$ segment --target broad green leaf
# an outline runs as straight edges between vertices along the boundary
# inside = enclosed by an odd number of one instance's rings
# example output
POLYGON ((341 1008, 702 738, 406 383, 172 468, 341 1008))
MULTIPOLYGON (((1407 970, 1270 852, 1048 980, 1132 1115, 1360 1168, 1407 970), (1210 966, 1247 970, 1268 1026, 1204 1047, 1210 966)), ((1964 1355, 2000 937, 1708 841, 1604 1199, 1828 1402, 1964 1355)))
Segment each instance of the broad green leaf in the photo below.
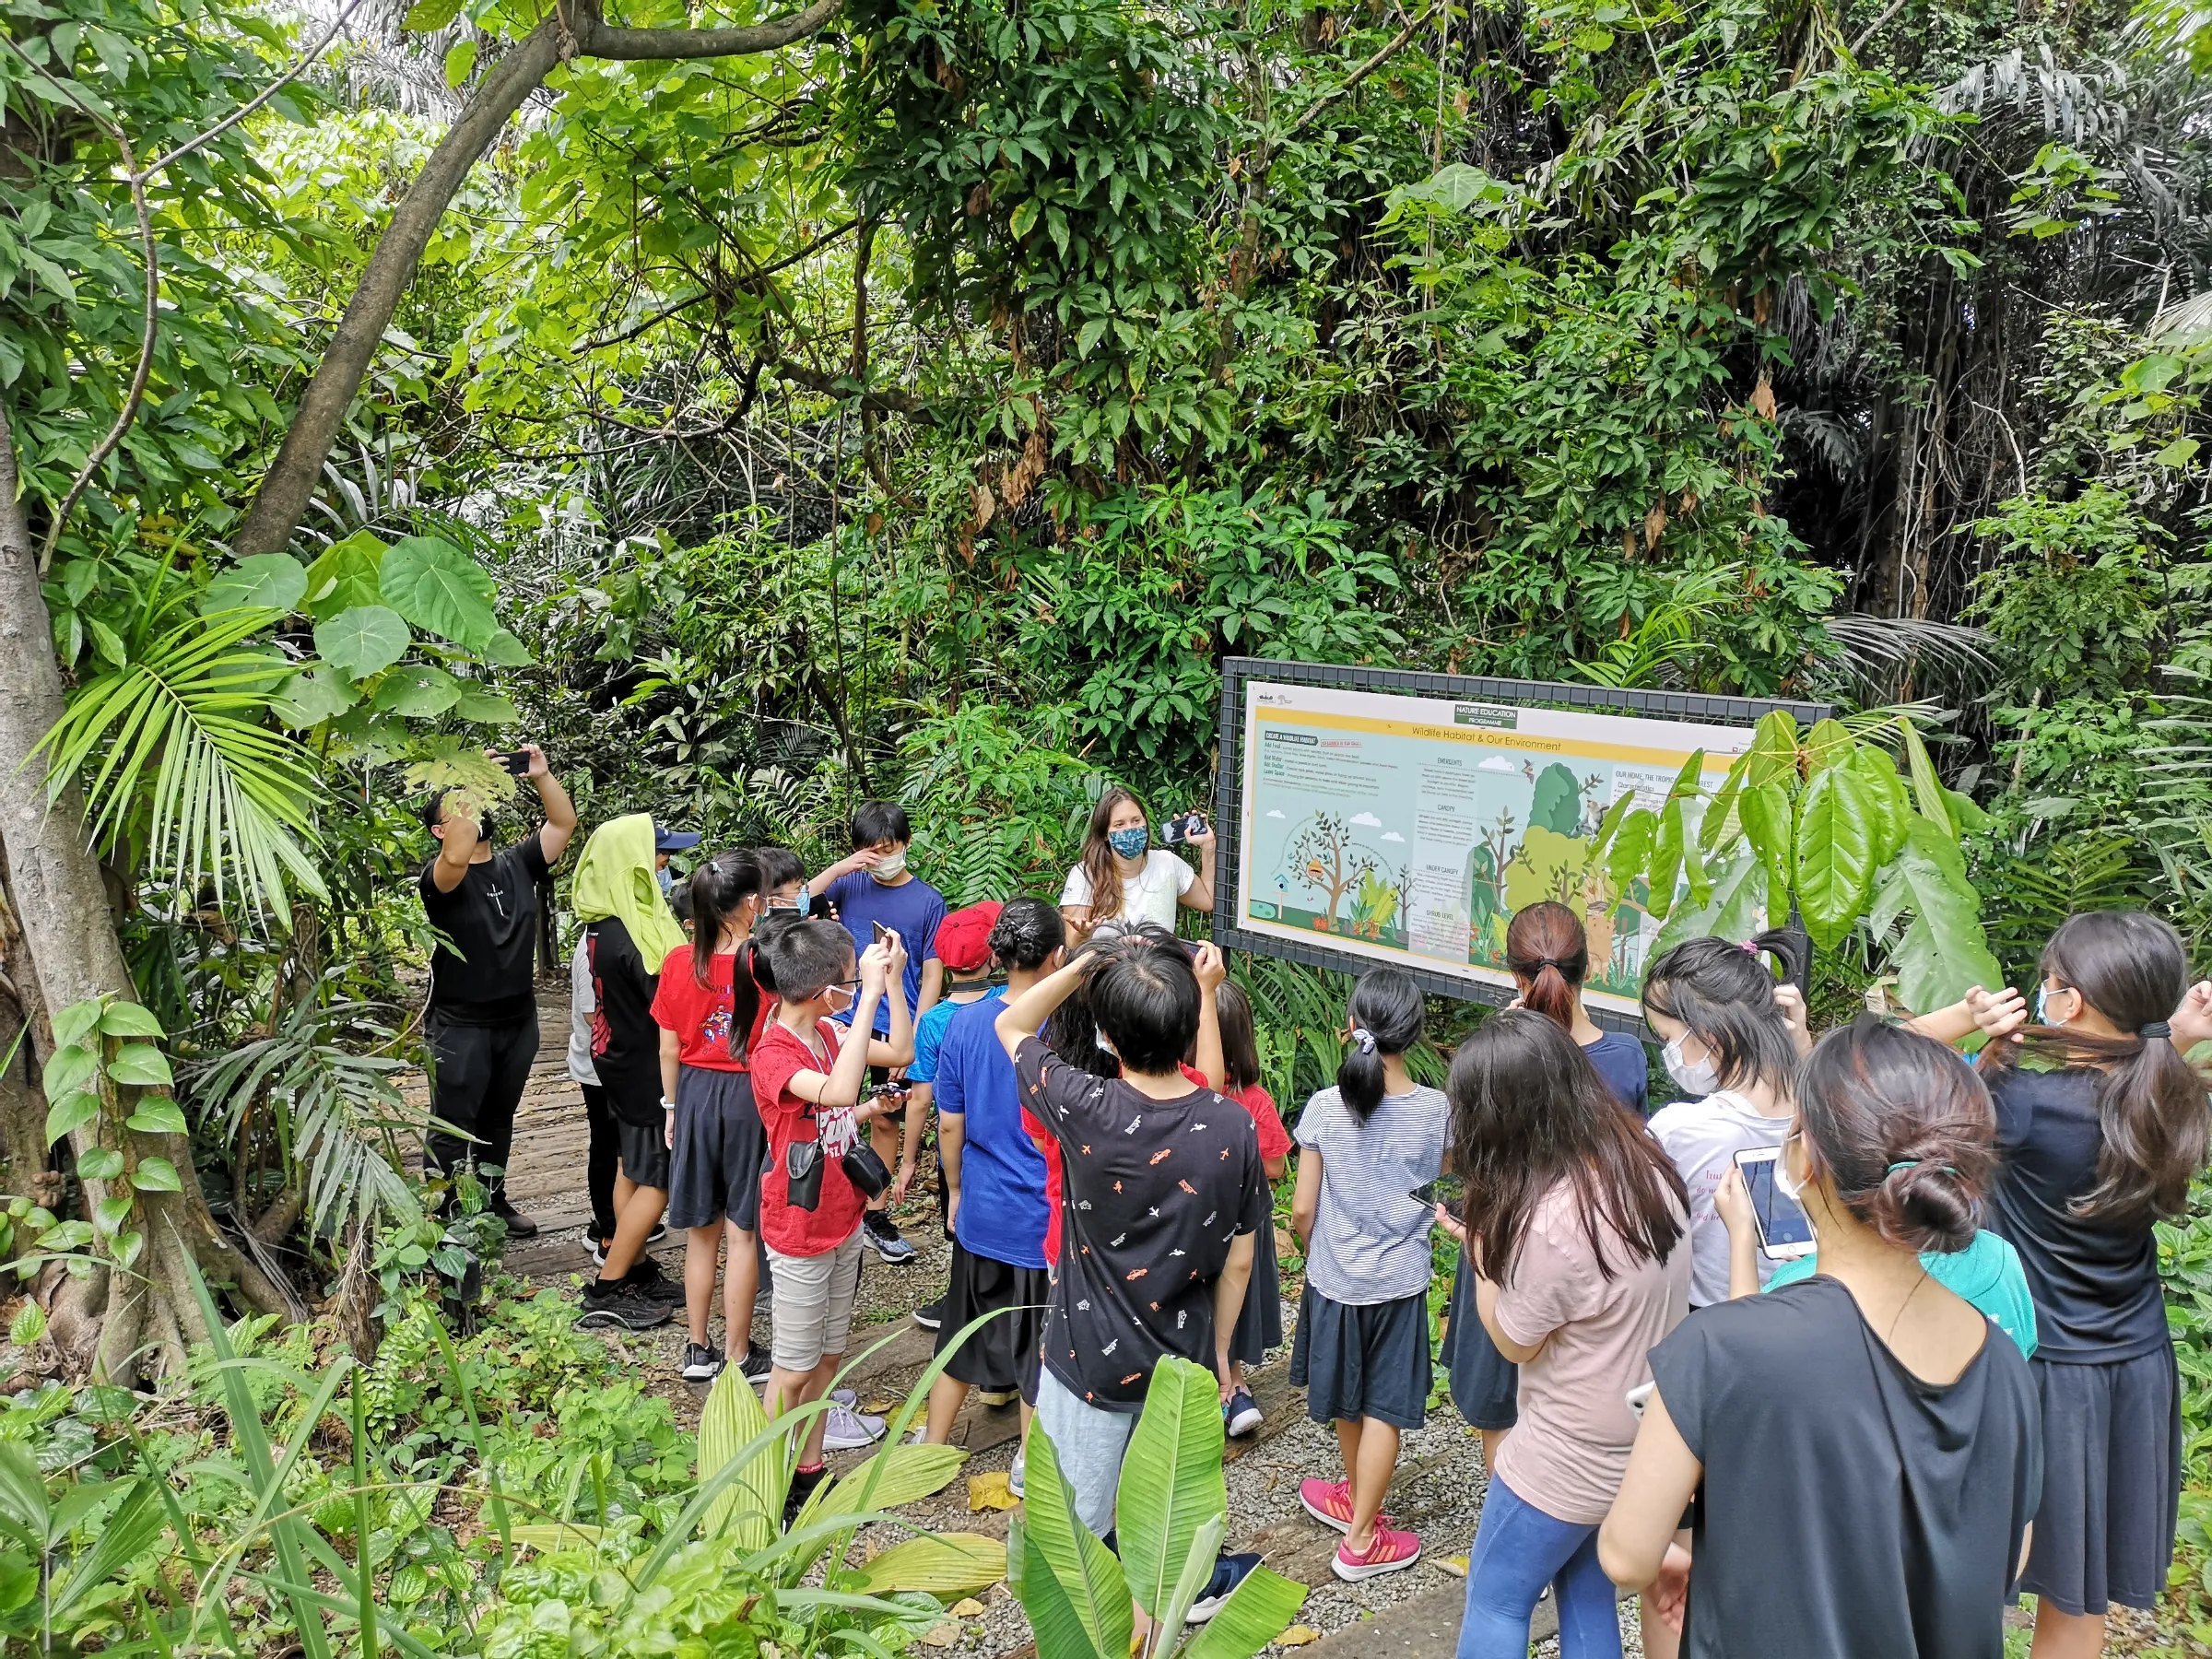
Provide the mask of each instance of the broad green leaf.
POLYGON ((1988 829, 1991 821, 1988 814, 1967 795, 1945 786, 1943 790, 1944 800, 1960 834, 1982 832, 1988 829))
POLYGON ((1911 800, 1892 759, 1877 745, 1861 745, 1850 762, 1865 786, 1877 835, 1874 858, 1877 869, 1888 865, 1903 844, 1911 814, 1911 800))
POLYGON ((1274 1641, 1288 1626, 1309 1594, 1308 1588, 1262 1566, 1248 1575, 1183 1652, 1180 1659, 1251 1659, 1274 1641))
POLYGON ((1658 816, 1646 808, 1634 808, 1621 822, 1608 862, 1607 873, 1617 891, 1626 895, 1634 877, 1644 871, 1650 857, 1658 826, 1658 816))
MULTIPOLYGON (((727 1530, 740 1549, 750 1551, 765 1548, 778 1537, 789 1477, 787 1442, 781 1437, 770 1441, 715 1498, 701 1524, 707 1536, 727 1530)), ((736 1366, 727 1366, 718 1377, 702 1413, 697 1441, 700 1482, 705 1484, 766 1430, 769 1422, 759 1400, 736 1366)))
POLYGON ((950 1482, 968 1455, 961 1448, 948 1445, 900 1445, 886 1448, 836 1480, 817 1513, 822 1515, 898 1508, 936 1493, 950 1482))
POLYGON ((106 1037, 161 1040, 166 1033, 157 1018, 143 1004, 121 1000, 110 1002, 102 1010, 99 1021, 99 1030, 106 1037))
POLYGON ((507 697, 474 682, 457 680, 458 697, 453 712, 459 719, 476 724, 506 726, 517 724, 520 719, 519 711, 507 697))
POLYGON ((1210 1371, 1171 1355, 1157 1363, 1121 1471, 1115 1515, 1120 1557, 1132 1595, 1149 1616, 1160 1617, 1181 1572, 1194 1535, 1209 1518, 1228 1513, 1223 1469, 1224 1430, 1218 1381, 1210 1371))
POLYGON ((308 569, 305 602, 308 613, 319 622, 358 606, 383 604, 378 574, 387 546, 371 531, 363 530, 330 546, 308 569))
POLYGON ((1595 861, 1604 858, 1617 832, 1627 817, 1635 806, 1636 794, 1632 789, 1620 796, 1604 814, 1596 835, 1591 844, 1588 854, 1589 860, 1595 861))
POLYGON ((534 659, 519 639, 503 628, 496 630, 482 651, 485 660, 498 666, 510 667, 524 667, 532 665, 534 659))
POLYGON ((1807 735, 1805 747, 1808 771, 1814 772, 1848 762, 1857 748, 1857 741, 1842 724, 1832 719, 1823 719, 1815 724, 1807 735))
POLYGON ((1782 783, 1785 788, 1794 787, 1797 778, 1797 727, 1794 717, 1785 710, 1773 710, 1757 723, 1745 781, 1750 788, 1771 783, 1782 783))
POLYGON ((265 608, 280 613, 291 613, 300 603, 308 589, 308 571, 286 552, 249 556, 219 571, 199 596, 198 608, 203 616, 250 608, 265 608))
POLYGON ((1793 803, 1783 784, 1771 782, 1745 789, 1736 806, 1747 842, 1767 868, 1772 891, 1785 895, 1790 888, 1794 847, 1793 803))
POLYGON ((511 1529, 510 1537, 517 1547, 532 1548, 548 1554, 562 1550, 590 1551, 597 1547, 605 1529, 597 1525, 577 1523, 516 1524, 511 1529))
POLYGON ((170 1063, 158 1048, 143 1042, 130 1042, 122 1047, 105 1067, 108 1077, 120 1084, 144 1087, 171 1086, 174 1081, 170 1063))
MULTIPOLYGON (((73 1042, 56 1049, 48 1061, 41 1076, 41 1089, 51 1100, 85 1086, 95 1077, 100 1068, 98 1054, 94 1049, 73 1042)), ((92 1005, 95 1025, 100 1010, 99 1005, 92 1005)))
POLYGON ((136 1200, 130 1193, 119 1193, 101 1199, 94 1206, 93 1223, 96 1230, 101 1236, 111 1236, 117 1232, 130 1215, 136 1200))
MULTIPOLYGON (((1700 819, 1698 844, 1700 853, 1709 859, 1732 833, 1731 816, 1735 809, 1747 768, 1747 758, 1739 756, 1726 774, 1722 787, 1700 819)), ((1740 831, 1740 823, 1733 828, 1740 831)))
POLYGON ((1856 771, 1847 767, 1831 766, 1814 774, 1799 805, 1794 869, 1794 889, 1808 935, 1818 948, 1834 949, 1865 911, 1873 886, 1876 836, 1865 787, 1856 771))
POLYGON ((288 679, 274 700, 274 710, 289 728, 304 731, 338 717, 359 702, 359 691, 346 675, 327 667, 319 667, 288 679))
POLYGON ((144 1232, 134 1230, 122 1232, 112 1241, 111 1247, 117 1264, 127 1272, 133 1266, 143 1250, 145 1239, 144 1232))
POLYGON ((1677 884, 1681 872, 1686 837, 1683 802, 1677 798, 1669 798, 1659 816, 1656 841, 1651 865, 1646 909, 1654 918, 1664 920, 1675 900, 1677 884))
POLYGON ((127 1127, 142 1134, 188 1134, 188 1125, 180 1109, 172 1099, 157 1096, 143 1099, 125 1122, 127 1127))
POLYGON ((169 1159, 156 1156, 142 1158, 132 1172, 132 1183, 138 1192, 177 1192, 181 1190, 181 1182, 175 1166, 169 1159))
POLYGON ((1128 1653, 1134 1625, 1130 1591, 1118 1559, 1077 1515, 1073 1496, 1059 1470, 1056 1452, 1046 1430, 1033 1424, 1029 1444, 1023 1512, 1032 1559, 1041 1558, 1065 1595, 1092 1651, 1107 1659, 1121 1659, 1128 1653))
POLYGON ((1907 718, 1900 716, 1899 721, 1917 807, 1920 814, 1941 827, 1952 840, 1956 840, 1958 829, 1946 800, 1946 792, 1917 731, 1907 718))
POLYGON ((45 1125, 46 1145, 50 1147, 99 1117, 101 1102, 98 1096, 88 1091, 79 1090, 54 1099, 48 1112, 45 1125))
POLYGON ((1704 767, 1704 752, 1700 749, 1694 752, 1686 759, 1669 791, 1669 799, 1688 799, 1700 792, 1704 767))
MULTIPOLYGON (((97 1029, 105 1007, 103 998, 91 998, 71 1005, 53 1016, 51 1022, 53 1041, 58 1050, 80 1044, 82 1040, 97 1029)), ((49 1068, 55 1063, 49 1060, 49 1068)))
POLYGON ((86 1149, 76 1161, 79 1178, 89 1181, 110 1181, 121 1174, 124 1168, 124 1157, 118 1148, 96 1147, 86 1149))
POLYGON ((1156 1620, 1157 1633, 1153 1645, 1157 1653, 1171 1653, 1182 1637, 1190 1609, 1209 1583, 1226 1534, 1227 1513, 1211 1517, 1194 1534, 1180 1573, 1171 1592, 1167 1605, 1156 1620))
POLYGON ((461 700, 460 684, 442 669, 428 665, 411 663, 401 665, 383 679, 371 703, 375 710, 412 718, 428 718, 447 712, 461 700))
POLYGON ((478 44, 473 40, 464 40, 448 48, 443 60, 443 76, 449 87, 458 88, 468 79, 475 67, 478 53, 478 44))
POLYGON ((383 558, 379 582, 384 602, 413 626, 477 652, 487 649, 500 629, 494 612, 497 592, 490 577, 459 547, 436 536, 407 536, 394 545, 383 558))
POLYGON ((1981 900, 1969 880, 1958 847, 1934 822, 1915 816, 1896 868, 1914 917, 1890 959, 1897 971, 1899 997, 1916 1015, 1957 1002, 1972 986, 1994 987, 2004 982, 2004 971, 1989 951, 1981 921, 1981 900))
POLYGON ((314 636, 317 651, 324 660, 358 680, 374 675, 398 662, 411 644, 411 636, 404 620, 394 610, 377 603, 349 607, 315 626, 314 636))
POLYGON ((986 1535, 972 1534, 927 1534, 907 1539, 872 1558, 853 1577, 842 1581, 847 1587, 872 1594, 908 1591, 951 1598, 982 1590, 1007 1574, 1008 1547, 986 1535))
MULTIPOLYGON (((1037 1652, 1072 1659, 1100 1659, 1066 1594, 1034 1543, 1029 1538, 1018 1512, 1010 1517, 1007 1540, 1008 1584, 1021 1605, 1036 1641, 1037 1652)), ((1126 1659, 1125 1651, 1111 1659, 1126 1659)), ((1041 1432, 1032 1430, 1033 1440, 1041 1432)))
POLYGON ((1712 890, 1712 882, 1699 853, 1696 839, 1686 836, 1682 850, 1684 876, 1688 883, 1689 902, 1700 908, 1710 903, 1712 890))
POLYGON ((402 26, 406 30, 428 33, 444 29, 458 17, 462 8, 463 0, 417 0, 403 18, 402 26))

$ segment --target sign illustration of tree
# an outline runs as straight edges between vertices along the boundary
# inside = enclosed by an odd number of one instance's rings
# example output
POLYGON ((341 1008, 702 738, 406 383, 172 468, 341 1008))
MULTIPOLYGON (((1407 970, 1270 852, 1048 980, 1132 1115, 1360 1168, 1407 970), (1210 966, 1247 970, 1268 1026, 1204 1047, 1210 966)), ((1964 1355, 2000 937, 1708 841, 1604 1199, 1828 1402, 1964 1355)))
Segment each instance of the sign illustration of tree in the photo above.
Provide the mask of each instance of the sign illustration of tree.
POLYGON ((1290 847, 1288 862, 1302 884, 1324 894, 1324 914, 1333 929, 1344 896, 1379 867, 1379 859, 1355 842, 1348 825, 1341 814, 1322 813, 1301 830, 1290 847))

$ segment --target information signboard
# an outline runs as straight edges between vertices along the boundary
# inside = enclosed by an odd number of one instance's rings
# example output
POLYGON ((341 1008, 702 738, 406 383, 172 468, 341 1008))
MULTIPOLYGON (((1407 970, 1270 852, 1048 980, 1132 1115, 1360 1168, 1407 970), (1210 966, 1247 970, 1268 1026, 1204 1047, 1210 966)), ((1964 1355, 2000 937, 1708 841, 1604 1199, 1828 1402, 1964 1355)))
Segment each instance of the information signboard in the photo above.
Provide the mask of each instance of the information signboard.
POLYGON ((1502 947, 1511 914, 1539 899, 1564 901, 1583 917, 1592 952, 1584 1005, 1605 1025, 1637 1024, 1637 994, 1657 922, 1641 886, 1622 893, 1589 851, 1602 815, 1625 793, 1656 810, 1689 756, 1702 750, 1708 788, 1748 744, 1758 717, 1781 706, 1807 724, 1827 712, 1813 705, 1234 659, 1225 672, 1216 824, 1226 849, 1217 889, 1217 938, 1226 945, 1349 970, 1389 961, 1445 994, 1500 1003, 1514 994, 1502 947))

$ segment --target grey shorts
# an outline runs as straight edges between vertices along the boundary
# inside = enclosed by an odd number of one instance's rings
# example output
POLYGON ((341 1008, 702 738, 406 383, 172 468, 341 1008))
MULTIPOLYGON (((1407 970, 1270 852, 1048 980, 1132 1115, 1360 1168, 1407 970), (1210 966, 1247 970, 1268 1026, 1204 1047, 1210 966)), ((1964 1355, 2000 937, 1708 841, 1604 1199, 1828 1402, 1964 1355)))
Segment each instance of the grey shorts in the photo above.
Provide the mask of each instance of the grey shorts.
POLYGON ((666 1192, 670 1182, 670 1153, 666 1144, 665 1125, 657 1123, 648 1128, 618 1119, 617 1127, 621 1173, 637 1185, 666 1192))
POLYGON ((791 1256, 767 1247, 775 1287, 771 1357, 776 1368, 795 1372, 810 1371, 826 1358, 841 1356, 846 1351, 863 1259, 861 1230, 856 1227, 853 1234, 835 1249, 816 1256, 791 1256))
POLYGON ((1038 1381, 1035 1426, 1049 1436, 1061 1475, 1070 1492, 1078 1517, 1092 1533, 1102 1537, 1114 1527, 1119 1477, 1127 1446, 1138 1420, 1137 1413, 1107 1410, 1089 1405, 1071 1392, 1046 1365, 1038 1381))

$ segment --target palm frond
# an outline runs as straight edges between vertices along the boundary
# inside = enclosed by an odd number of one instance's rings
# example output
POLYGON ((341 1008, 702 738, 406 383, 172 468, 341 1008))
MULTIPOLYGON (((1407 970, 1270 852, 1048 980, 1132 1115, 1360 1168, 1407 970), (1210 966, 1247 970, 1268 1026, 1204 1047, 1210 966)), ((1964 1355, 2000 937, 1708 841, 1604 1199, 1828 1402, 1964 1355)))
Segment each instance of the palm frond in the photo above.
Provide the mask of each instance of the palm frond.
POLYGON ((327 891, 300 843, 315 841, 312 814, 324 796, 310 751, 269 724, 269 706, 288 670, 282 661, 243 646, 278 620, 274 611, 251 609, 192 619, 152 637, 135 650, 133 662, 85 682, 71 694, 64 717, 32 751, 45 753, 50 800, 72 781, 83 782, 91 834, 104 854, 139 831, 147 872, 189 895, 211 879, 218 909, 236 900, 290 920, 287 881, 320 898, 327 891))
POLYGON ((304 1003, 290 1009, 276 1035, 241 1045, 207 1065, 186 1070, 182 1088, 206 1125, 235 1147, 253 1106, 262 1101, 274 1112, 289 1177, 303 1183, 310 1226, 318 1236, 343 1237, 359 1219, 408 1219, 419 1207, 404 1169, 405 1151, 432 1123, 427 1110, 409 1106, 394 1078, 406 1064, 394 1054, 356 1053, 335 1041, 337 1029, 371 1022, 377 1011, 363 1003, 341 1002, 325 1006, 304 1003))

